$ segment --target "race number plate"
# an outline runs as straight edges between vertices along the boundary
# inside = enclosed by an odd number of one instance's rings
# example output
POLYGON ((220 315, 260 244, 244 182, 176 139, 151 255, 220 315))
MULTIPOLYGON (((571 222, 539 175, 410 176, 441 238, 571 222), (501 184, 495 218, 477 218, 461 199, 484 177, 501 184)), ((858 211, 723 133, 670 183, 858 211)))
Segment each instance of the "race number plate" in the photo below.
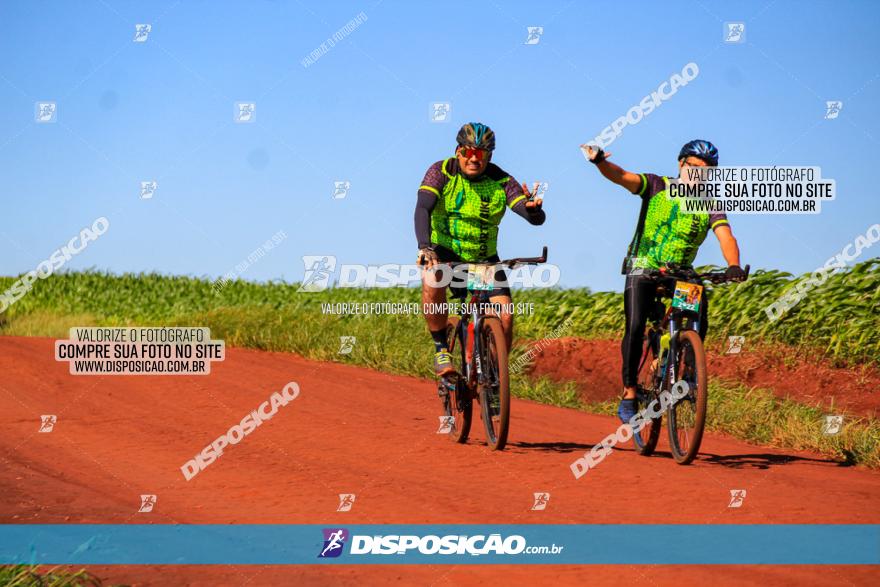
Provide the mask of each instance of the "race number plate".
POLYGON ((675 287, 672 303, 672 307, 683 310, 687 310, 699 313, 703 287, 702 285, 677 281, 675 287))
POLYGON ((494 265, 472 264, 468 264, 467 290, 472 291, 490 291, 495 288, 494 277, 494 265))

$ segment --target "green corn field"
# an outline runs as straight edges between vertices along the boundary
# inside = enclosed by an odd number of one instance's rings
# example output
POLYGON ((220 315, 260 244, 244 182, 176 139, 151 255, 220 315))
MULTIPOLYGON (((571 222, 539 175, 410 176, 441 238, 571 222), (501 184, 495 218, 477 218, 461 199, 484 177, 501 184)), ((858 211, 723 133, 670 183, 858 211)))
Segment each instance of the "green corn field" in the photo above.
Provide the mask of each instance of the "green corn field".
MULTIPOLYGON (((90 271, 62 273, 34 283, 33 289, 0 315, 0 330, 13 334, 61 335, 69 326, 96 325, 157 325, 186 323, 233 329, 232 339, 259 348, 296 351, 311 357, 317 349, 309 347, 339 334, 359 334, 378 339, 388 336, 421 341, 425 332, 420 315, 345 316, 322 314, 322 303, 420 303, 420 293, 412 288, 334 288, 312 293, 297 292, 298 283, 232 281, 217 289, 211 280, 158 274, 118 275, 90 271)), ((813 289, 778 321, 771 322, 763 309, 794 287, 800 279, 779 271, 755 271, 747 282, 714 287, 710 301, 710 339, 742 334, 752 343, 781 343, 830 358, 840 365, 880 364, 880 258, 862 262, 829 278, 824 284, 813 289)), ((563 335, 585 337, 618 337, 623 329, 622 294, 609 292, 594 293, 586 289, 546 289, 514 292, 515 302, 531 304, 535 313, 517 317, 517 334, 520 339, 541 339, 570 319, 563 335)), ((17 278, 0 278, 0 291, 6 291, 17 278)))

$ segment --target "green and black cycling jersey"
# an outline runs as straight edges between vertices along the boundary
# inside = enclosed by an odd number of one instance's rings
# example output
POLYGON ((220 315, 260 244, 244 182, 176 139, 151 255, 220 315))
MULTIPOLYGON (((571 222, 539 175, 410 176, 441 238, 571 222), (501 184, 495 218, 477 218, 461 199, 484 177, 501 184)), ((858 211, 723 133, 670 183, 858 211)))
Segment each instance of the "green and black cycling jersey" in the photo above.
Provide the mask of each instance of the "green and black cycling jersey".
POLYGON ((674 263, 691 266, 709 230, 729 224, 725 213, 684 213, 681 208, 681 200, 668 195, 668 178, 652 174, 641 174, 641 185, 639 191, 633 192, 648 203, 643 229, 635 234, 628 253, 629 269, 659 269, 666 263, 674 263))
POLYGON ((420 248, 438 245, 452 251, 464 261, 482 261, 497 254, 498 227, 507 207, 536 226, 544 223, 545 215, 542 210, 531 210, 525 207, 526 197, 517 181, 495 164, 489 163, 484 173, 477 178, 470 179, 460 172, 457 159, 453 157, 433 164, 427 171, 418 191, 418 200, 414 217, 416 237, 420 248))

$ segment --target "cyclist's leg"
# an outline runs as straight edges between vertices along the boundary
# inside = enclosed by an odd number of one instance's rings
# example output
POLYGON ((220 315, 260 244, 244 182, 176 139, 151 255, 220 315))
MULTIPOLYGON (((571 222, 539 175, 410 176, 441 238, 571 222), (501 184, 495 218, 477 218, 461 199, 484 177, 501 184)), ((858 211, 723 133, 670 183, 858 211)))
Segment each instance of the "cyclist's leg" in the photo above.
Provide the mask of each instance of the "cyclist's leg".
POLYGON ((495 289, 490 298, 490 303, 500 305, 500 310, 497 314, 501 322, 502 328, 504 332, 508 350, 511 348, 513 333, 514 318, 513 313, 510 308, 512 301, 511 295, 498 295, 495 289))
MULTIPOLYGON (((422 276, 422 296, 423 308, 428 329, 435 347, 434 367, 436 375, 441 376, 453 371, 452 363, 447 348, 447 335, 446 331, 448 313, 446 307, 446 288, 451 275, 448 264, 443 270, 424 270, 422 276)), ((452 252, 437 246, 436 252, 441 262, 448 262, 458 260, 452 252)))
POLYGON ((653 301, 655 285, 652 280, 640 275, 627 275, 624 295, 625 331, 621 346, 622 360, 622 380, 624 388, 624 399, 630 399, 635 397, 639 364, 643 348, 644 333, 648 315, 653 301))
POLYGON ((445 340, 445 332, 447 320, 447 313, 445 309, 446 295, 446 289, 445 285, 439 285, 442 274, 431 270, 424 270, 422 277, 422 299, 425 316, 428 328, 432 333, 437 332, 442 332, 445 340))

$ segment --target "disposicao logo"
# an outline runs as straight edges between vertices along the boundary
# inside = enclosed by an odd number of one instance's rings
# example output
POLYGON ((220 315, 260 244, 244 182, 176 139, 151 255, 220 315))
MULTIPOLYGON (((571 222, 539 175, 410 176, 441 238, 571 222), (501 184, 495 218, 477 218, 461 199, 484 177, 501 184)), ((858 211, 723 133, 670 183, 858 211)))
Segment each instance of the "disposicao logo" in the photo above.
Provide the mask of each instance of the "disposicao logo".
POLYGON ((397 555, 467 555, 472 556, 495 555, 539 555, 543 554, 556 555, 563 551, 565 545, 541 545, 529 546, 524 536, 515 534, 504 536, 498 533, 471 535, 410 535, 406 534, 380 535, 370 535, 352 534, 345 528, 323 528, 323 544, 317 558, 337 558, 344 552, 346 543, 350 544, 347 551, 350 556, 397 555))
POLYGON ((350 535, 348 530, 344 528, 326 528, 322 530, 324 538, 322 549, 317 558, 334 558, 338 557, 342 554, 344 545, 350 535))

